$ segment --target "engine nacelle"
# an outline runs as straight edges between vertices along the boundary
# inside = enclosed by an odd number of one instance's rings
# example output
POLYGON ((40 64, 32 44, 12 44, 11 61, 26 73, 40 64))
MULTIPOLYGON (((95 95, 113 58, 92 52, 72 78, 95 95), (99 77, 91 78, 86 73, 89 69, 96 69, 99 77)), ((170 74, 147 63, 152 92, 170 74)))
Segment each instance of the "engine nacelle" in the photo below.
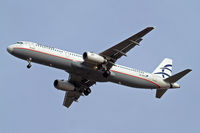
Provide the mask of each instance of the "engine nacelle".
POLYGON ((60 90, 68 91, 72 91, 75 90, 75 86, 67 81, 65 80, 55 80, 54 83, 54 87, 60 90))
POLYGON ((89 52, 84 52, 83 55, 83 59, 87 62, 94 64, 100 64, 108 62, 107 61, 105 58, 97 54, 89 52))

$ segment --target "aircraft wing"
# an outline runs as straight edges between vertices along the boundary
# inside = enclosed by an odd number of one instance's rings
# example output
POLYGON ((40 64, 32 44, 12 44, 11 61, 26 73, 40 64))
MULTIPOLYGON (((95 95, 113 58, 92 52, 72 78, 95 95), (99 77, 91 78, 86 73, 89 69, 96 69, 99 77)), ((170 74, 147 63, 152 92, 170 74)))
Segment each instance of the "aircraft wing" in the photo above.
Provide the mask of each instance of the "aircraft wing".
POLYGON ((110 64, 108 62, 107 68, 110 69, 117 60, 118 59, 122 56, 126 56, 126 53, 141 42, 142 41, 142 37, 144 36, 152 30, 155 28, 153 27, 148 27, 143 30, 132 36, 116 45, 106 50, 101 53, 100 54, 100 55, 105 57, 111 61, 110 64))
POLYGON ((77 102, 78 102, 78 100, 83 94, 82 95, 82 90, 86 89, 84 88, 88 88, 90 87, 96 83, 95 81, 91 81, 83 78, 79 76, 74 75, 70 75, 69 80, 69 82, 73 83, 76 87, 77 85, 76 91, 67 91, 65 94, 63 105, 68 108, 69 108, 74 101, 77 102))

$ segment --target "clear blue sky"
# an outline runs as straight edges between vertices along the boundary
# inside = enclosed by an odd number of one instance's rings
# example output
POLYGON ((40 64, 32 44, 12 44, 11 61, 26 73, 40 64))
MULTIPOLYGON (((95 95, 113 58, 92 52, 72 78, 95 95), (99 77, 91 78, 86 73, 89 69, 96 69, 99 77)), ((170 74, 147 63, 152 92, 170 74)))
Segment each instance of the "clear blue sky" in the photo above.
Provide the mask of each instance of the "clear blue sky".
POLYGON ((62 0, 58 1, 48 0, 0 0, 0 43, 1 47, 0 56, 1 61, 0 78, 0 132, 3 133, 56 133, 61 133, 65 132, 76 133, 82 132, 93 133, 109 133, 107 132, 119 133, 123 132, 130 133, 173 133, 178 132, 182 133, 195 132, 200 132, 199 122, 200 124, 200 102, 199 73, 199 59, 200 39, 199 35, 200 27, 200 15, 199 0, 192 0, 188 1, 184 0, 120 0, 62 0), (65 108, 62 104, 64 96, 64 92, 56 90, 53 85, 54 79, 67 79, 68 75, 66 72, 45 66, 34 64, 30 70, 26 69, 27 62, 16 58, 8 54, 6 50, 7 46, 17 41, 22 40, 37 42, 41 44, 52 46, 81 54, 86 51, 100 52, 141 30, 148 26, 154 26, 157 28, 146 36, 139 47, 135 48, 128 53, 128 57, 124 57, 116 63, 150 72, 152 72, 161 61, 166 57, 173 58, 173 72, 176 73, 186 68, 190 68, 194 70, 180 81, 181 88, 176 90, 169 90, 160 100, 155 98, 155 91, 131 88, 110 83, 97 83, 97 85, 92 87, 92 93, 87 97, 81 97, 78 103, 73 103, 70 109, 65 108))

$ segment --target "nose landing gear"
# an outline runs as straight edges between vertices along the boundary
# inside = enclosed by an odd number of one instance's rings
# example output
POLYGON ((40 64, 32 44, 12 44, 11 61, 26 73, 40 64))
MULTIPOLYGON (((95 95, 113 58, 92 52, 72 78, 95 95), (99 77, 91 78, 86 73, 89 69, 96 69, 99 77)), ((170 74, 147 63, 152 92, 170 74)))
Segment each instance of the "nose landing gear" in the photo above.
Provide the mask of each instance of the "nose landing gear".
POLYGON ((30 69, 32 65, 31 66, 31 62, 32 58, 28 58, 30 59, 27 59, 28 63, 27 68, 30 69))

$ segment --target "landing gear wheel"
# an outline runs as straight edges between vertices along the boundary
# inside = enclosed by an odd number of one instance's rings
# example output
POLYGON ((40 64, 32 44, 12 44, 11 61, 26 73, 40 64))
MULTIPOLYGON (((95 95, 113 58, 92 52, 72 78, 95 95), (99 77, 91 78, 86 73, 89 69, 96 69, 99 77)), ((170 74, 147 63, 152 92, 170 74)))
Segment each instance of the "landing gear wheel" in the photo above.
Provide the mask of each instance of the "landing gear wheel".
POLYGON ((29 65, 28 63, 27 68, 30 69, 32 65, 30 63, 29 65))
POLYGON ((106 79, 110 74, 110 71, 108 70, 106 70, 103 74, 103 75, 106 79))
POLYGON ((84 95, 87 96, 91 93, 91 89, 90 88, 86 88, 88 89, 84 90, 84 95))
POLYGON ((30 59, 27 59, 28 63, 27 68, 30 69, 32 65, 31 66, 31 62, 32 58, 28 58, 30 59))

